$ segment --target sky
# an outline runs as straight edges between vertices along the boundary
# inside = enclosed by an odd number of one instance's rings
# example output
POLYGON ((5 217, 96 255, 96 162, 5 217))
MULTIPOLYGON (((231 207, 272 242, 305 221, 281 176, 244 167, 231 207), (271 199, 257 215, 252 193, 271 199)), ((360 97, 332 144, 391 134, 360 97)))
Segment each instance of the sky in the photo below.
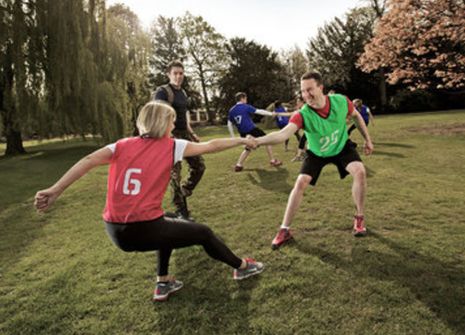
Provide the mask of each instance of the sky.
POLYGON ((287 50, 297 46, 303 50, 307 48, 309 38, 315 37, 319 28, 331 21, 335 17, 342 17, 349 9, 363 5, 364 0, 107 0, 107 6, 117 3, 122 3, 129 7, 139 18, 144 28, 148 29, 157 16, 176 17, 184 15, 187 11, 196 16, 201 16, 220 33, 227 38, 242 37, 268 46, 277 51, 282 49, 287 50))

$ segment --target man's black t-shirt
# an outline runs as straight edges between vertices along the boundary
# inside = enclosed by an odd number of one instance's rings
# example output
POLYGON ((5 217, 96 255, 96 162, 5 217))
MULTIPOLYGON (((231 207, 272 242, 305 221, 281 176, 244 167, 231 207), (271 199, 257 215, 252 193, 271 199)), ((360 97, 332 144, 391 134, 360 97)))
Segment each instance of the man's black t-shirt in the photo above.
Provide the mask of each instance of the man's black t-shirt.
MULTIPOLYGON (((187 120, 186 116, 188 105, 188 101, 187 97, 182 89, 176 89, 173 85, 169 84, 174 94, 174 98, 172 106, 176 112, 176 116, 175 127, 176 130, 187 130, 187 120)), ((158 87, 155 94, 155 99, 164 101, 169 102, 167 90, 163 87, 158 87)))

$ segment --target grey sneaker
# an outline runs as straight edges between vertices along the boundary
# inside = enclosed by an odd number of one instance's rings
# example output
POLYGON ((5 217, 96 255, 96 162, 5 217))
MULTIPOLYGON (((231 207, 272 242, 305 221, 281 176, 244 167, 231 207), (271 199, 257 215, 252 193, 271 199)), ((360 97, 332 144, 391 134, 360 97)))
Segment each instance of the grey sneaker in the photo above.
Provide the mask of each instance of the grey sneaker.
POLYGON ((183 283, 180 281, 174 279, 168 282, 158 282, 156 285, 155 291, 154 292, 153 301, 165 301, 168 299, 169 295, 179 290, 183 287, 183 283))
POLYGON ((264 267, 263 263, 259 262, 257 262, 253 259, 249 258, 246 258, 247 266, 245 269, 235 269, 233 273, 233 279, 236 280, 240 280, 253 276, 262 272, 264 268, 264 267))

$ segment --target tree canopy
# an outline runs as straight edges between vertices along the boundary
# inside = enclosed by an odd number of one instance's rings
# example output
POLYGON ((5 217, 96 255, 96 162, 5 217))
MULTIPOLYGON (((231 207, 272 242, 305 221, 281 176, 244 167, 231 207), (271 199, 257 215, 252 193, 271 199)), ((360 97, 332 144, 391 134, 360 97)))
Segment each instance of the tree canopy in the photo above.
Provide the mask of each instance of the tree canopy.
POLYGON ((213 123, 219 112, 223 117, 234 102, 234 94, 239 91, 247 92, 250 103, 263 108, 276 100, 289 101, 299 88, 300 76, 310 68, 321 71, 328 86, 337 86, 341 92, 353 97, 359 97, 382 108, 387 104, 387 94, 391 94, 391 102, 398 94, 407 101, 409 92, 403 92, 406 86, 412 89, 428 89, 431 97, 438 93, 455 95, 458 102, 465 87, 465 3, 461 0, 364 0, 366 6, 352 9, 321 27, 304 52, 296 47, 278 53, 267 46, 239 37, 228 40, 202 17, 186 13, 179 17, 157 17, 149 32, 143 29, 136 14, 120 3, 107 8, 105 0, 0 0, 0 139, 7 138, 6 154, 25 153, 21 140, 35 136, 42 138, 71 135, 94 135, 106 142, 132 134, 137 111, 150 99, 150 91, 167 81, 166 65, 177 58, 185 64, 186 76, 183 85, 190 99, 190 109, 203 108, 213 123), (386 85, 386 77, 391 85, 386 85))
POLYGON ((365 46, 365 50, 359 61, 359 65, 364 71, 369 72, 385 67, 388 80, 391 84, 402 83, 413 89, 463 89, 465 85, 465 4, 462 0, 430 0, 426 1, 410 0, 392 0, 388 2, 388 11, 379 21, 373 39, 365 46))
POLYGON ((9 0, 0 2, 1 43, 0 54, 0 113, 7 146, 6 154, 23 153, 22 137, 35 134, 44 137, 72 134, 83 135, 90 134, 101 135, 104 141, 114 140, 132 131, 132 124, 136 108, 148 99, 148 90, 145 83, 149 45, 147 37, 140 27, 137 16, 126 7, 118 4, 107 11, 104 0, 64 0, 60 1, 42 0, 9 0))
POLYGON ((219 106, 223 114, 235 103, 234 96, 235 93, 241 91, 246 93, 249 101, 258 107, 264 108, 272 102, 278 99, 287 100, 292 98, 292 91, 289 85, 289 79, 286 75, 285 67, 279 60, 278 54, 267 47, 242 38, 234 38, 229 41, 226 49, 230 58, 230 63, 225 73, 219 80, 220 92, 220 101, 219 106))
POLYGON ((376 79, 372 76, 368 76, 360 70, 356 68, 356 62, 363 51, 364 45, 371 39, 375 16, 374 11, 368 7, 352 9, 343 19, 337 17, 318 30, 317 36, 309 41, 308 49, 306 51, 310 67, 317 70, 322 73, 325 83, 328 88, 337 88, 337 90, 354 97, 363 95, 367 97, 366 92, 376 92, 376 79))

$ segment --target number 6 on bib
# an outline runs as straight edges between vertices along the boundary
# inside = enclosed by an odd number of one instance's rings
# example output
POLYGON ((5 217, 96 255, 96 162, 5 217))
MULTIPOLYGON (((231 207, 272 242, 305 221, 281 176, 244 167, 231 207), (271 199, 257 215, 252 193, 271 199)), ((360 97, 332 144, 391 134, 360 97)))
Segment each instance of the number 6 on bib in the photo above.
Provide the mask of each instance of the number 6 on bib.
POLYGON ((123 194, 128 195, 136 195, 140 193, 141 186, 141 182, 137 179, 133 178, 131 178, 131 175, 135 174, 139 174, 143 171, 142 170, 137 168, 131 168, 126 171, 124 181, 123 190, 123 194), (133 188, 130 190, 129 188, 129 184, 133 184, 133 188))

